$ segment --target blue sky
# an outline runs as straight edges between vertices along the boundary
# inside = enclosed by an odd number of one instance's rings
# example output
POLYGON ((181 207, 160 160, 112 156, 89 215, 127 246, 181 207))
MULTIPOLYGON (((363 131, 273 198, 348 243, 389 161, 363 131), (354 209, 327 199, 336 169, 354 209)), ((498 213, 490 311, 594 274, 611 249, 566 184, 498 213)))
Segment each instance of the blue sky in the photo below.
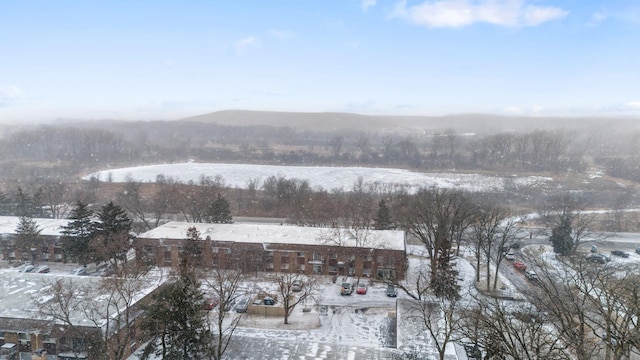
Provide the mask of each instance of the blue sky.
POLYGON ((581 116, 586 115, 640 116, 640 2, 633 0, 392 0, 150 1, 0 0, 0 121, 34 121, 61 118, 105 119, 172 119, 227 109, 239 109, 318 112, 343 111, 367 114, 436 115, 474 112, 478 113, 581 116))

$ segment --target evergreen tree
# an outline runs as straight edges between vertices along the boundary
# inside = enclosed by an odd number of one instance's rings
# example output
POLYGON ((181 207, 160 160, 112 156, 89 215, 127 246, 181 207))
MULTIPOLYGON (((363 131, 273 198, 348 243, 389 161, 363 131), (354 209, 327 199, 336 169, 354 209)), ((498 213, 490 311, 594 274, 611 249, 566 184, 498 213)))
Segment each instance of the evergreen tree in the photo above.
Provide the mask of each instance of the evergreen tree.
POLYGON ((552 234, 549 239, 552 243, 555 253, 562 255, 567 255, 571 254, 574 248, 574 241, 572 235, 572 229, 571 222, 567 216, 560 221, 560 224, 552 229, 552 234))
POLYGON ((119 262, 126 262, 126 254, 130 247, 132 225, 132 221, 121 207, 110 201, 108 204, 104 205, 97 214, 98 222, 96 222, 93 230, 94 232, 91 243, 91 251, 93 255, 93 260, 97 263, 111 261, 116 268, 119 262))
POLYGON ((391 216, 391 212, 384 199, 381 199, 378 204, 378 209, 376 215, 374 219, 374 228, 377 230, 386 230, 393 229, 394 227, 391 216))
POLYGON ((34 212, 33 206, 34 208, 33 200, 29 194, 24 192, 21 187, 18 187, 16 192, 14 196, 14 204, 15 208, 14 210, 14 214, 19 217, 34 217, 34 212))
POLYGON ((93 258, 90 247, 90 243, 95 231, 95 224, 92 219, 93 213, 88 207, 88 205, 78 201, 74 209, 72 209, 70 216, 71 221, 63 228, 62 246, 65 256, 74 259, 84 266, 93 258))
POLYGON ((14 213, 12 211, 13 206, 12 202, 10 198, 6 193, 0 192, 0 216, 10 216, 14 213))
POLYGON ((17 237, 16 246, 20 250, 22 254, 27 253, 30 255, 32 264, 36 264, 38 260, 38 255, 42 247, 40 236, 41 230, 34 219, 29 217, 22 216, 16 230, 17 237))
POLYGON ((202 309, 204 295, 200 287, 200 283, 194 271, 183 258, 180 268, 180 275, 178 279, 161 290, 153 297, 153 302, 146 307, 146 315, 141 325, 141 329, 150 340, 148 344, 144 349, 141 359, 148 359, 152 354, 167 360, 201 359, 206 354, 212 338, 207 324, 207 312, 202 309))
POLYGON ((184 261, 185 265, 191 268, 196 267, 200 267, 202 264, 202 242, 199 231, 195 227, 191 227, 187 229, 187 238, 184 240, 183 247, 182 261, 184 261))
POLYGON ((205 217, 205 222, 212 223, 228 224, 233 223, 233 220, 230 209, 230 203, 225 197, 218 193, 216 198, 211 205, 207 210, 205 217))
POLYGON ((460 297, 459 293, 460 289, 460 285, 458 283, 458 272, 455 266, 455 262, 451 262, 451 256, 449 250, 450 246, 444 246, 438 250, 439 254, 437 258, 436 270, 435 275, 430 281, 430 286, 435 296, 451 300, 458 300, 460 297))

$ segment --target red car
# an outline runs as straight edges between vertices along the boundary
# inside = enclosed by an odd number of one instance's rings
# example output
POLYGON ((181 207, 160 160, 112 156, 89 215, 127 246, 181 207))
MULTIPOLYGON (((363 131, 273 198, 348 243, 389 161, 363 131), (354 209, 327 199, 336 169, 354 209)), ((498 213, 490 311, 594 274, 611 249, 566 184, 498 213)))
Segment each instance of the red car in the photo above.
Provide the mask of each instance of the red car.
POLYGON ((516 269, 520 271, 525 271, 527 267, 526 266, 522 261, 514 261, 513 264, 515 269, 516 269))
POLYGON ((365 283, 361 282, 357 284, 356 293, 362 295, 366 294, 367 290, 367 286, 365 283))
POLYGON ((202 309, 208 311, 209 311, 216 307, 219 303, 219 299, 215 298, 206 298, 203 303, 202 305, 202 309))

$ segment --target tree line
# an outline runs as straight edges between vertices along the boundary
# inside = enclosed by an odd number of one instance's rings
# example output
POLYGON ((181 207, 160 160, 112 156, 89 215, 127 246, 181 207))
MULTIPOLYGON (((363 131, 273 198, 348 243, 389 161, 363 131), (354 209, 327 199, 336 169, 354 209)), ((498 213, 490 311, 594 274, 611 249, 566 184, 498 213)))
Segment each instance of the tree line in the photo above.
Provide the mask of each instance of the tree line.
POLYGON ((6 179, 15 179, 52 173, 69 176, 83 170, 130 163, 184 160, 191 157, 203 161, 225 161, 250 163, 295 164, 390 165, 422 170, 450 169, 540 172, 583 172, 594 164, 617 176, 636 181, 639 177, 634 165, 638 153, 634 133, 617 134, 615 138, 607 138, 605 129, 601 134, 573 129, 569 130, 535 130, 527 132, 497 132, 486 134, 462 134, 450 129, 415 135, 399 135, 379 134, 374 131, 317 132, 281 127, 257 126, 226 126, 194 122, 134 122, 125 124, 73 124, 56 126, 50 125, 24 129, 6 133, 0 141, 0 150, 6 156, 5 169, 11 169, 0 174, 6 179), (31 170, 24 168, 26 161, 30 162, 31 170))

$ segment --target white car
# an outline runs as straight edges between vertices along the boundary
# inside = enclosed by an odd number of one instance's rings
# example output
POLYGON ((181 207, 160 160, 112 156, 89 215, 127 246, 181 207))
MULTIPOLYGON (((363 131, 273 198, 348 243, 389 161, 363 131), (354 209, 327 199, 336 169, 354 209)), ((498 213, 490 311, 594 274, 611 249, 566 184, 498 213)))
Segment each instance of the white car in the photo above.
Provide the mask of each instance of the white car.
POLYGON ((515 253, 514 253, 511 251, 510 251, 505 255, 505 259, 510 260, 515 260, 515 253))
POLYGON ((87 272, 85 267, 80 267, 73 270, 72 273, 74 275, 82 276, 87 275, 87 272))

